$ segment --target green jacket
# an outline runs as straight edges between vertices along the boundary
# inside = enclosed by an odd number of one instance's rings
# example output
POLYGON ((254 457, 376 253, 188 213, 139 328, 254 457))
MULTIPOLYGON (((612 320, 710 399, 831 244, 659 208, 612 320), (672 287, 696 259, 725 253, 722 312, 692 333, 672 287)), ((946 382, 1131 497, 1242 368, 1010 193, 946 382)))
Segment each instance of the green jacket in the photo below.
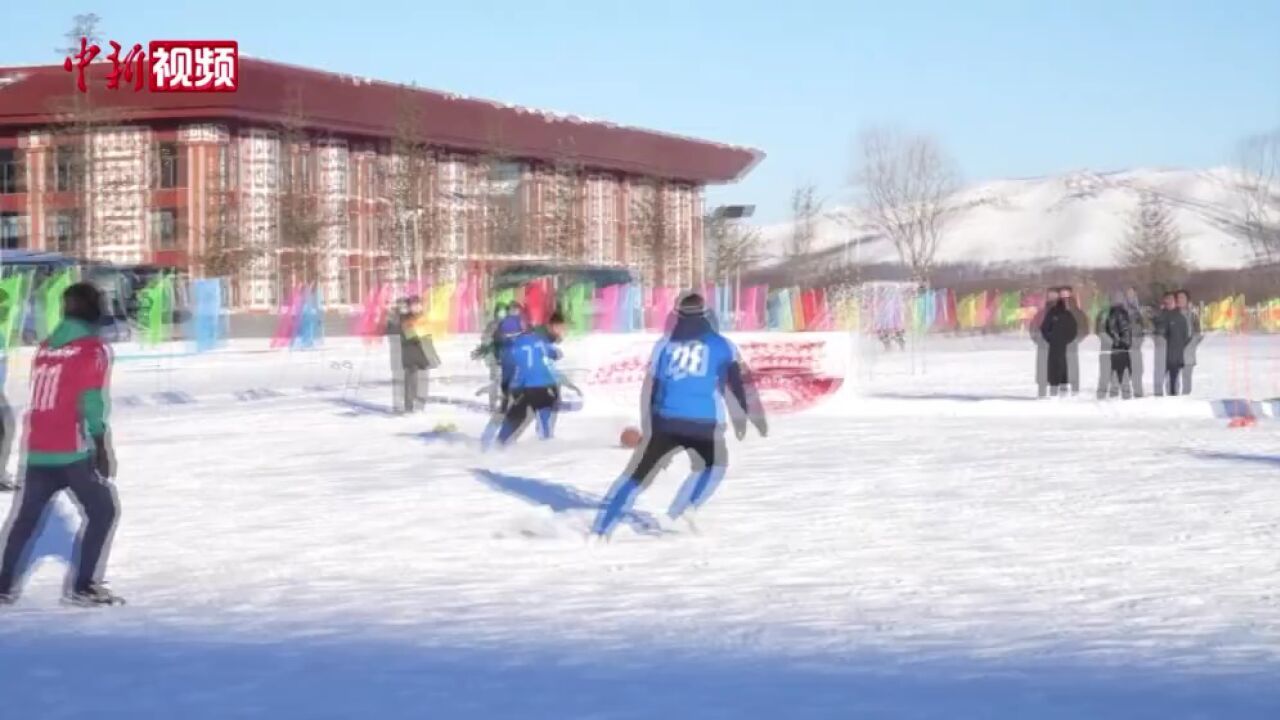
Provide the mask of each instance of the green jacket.
MULTIPOLYGON (((90 436, 97 437, 106 433, 106 403, 102 390, 98 389, 84 390, 78 399, 78 412, 81 423, 90 436)), ((49 348, 59 348, 82 338, 94 335, 94 331, 87 323, 73 318, 65 318, 53 331, 47 341, 49 348)), ((82 451, 61 453, 29 452, 26 458, 27 465, 42 466, 59 466, 68 465, 86 459, 91 452, 87 449, 82 451)))

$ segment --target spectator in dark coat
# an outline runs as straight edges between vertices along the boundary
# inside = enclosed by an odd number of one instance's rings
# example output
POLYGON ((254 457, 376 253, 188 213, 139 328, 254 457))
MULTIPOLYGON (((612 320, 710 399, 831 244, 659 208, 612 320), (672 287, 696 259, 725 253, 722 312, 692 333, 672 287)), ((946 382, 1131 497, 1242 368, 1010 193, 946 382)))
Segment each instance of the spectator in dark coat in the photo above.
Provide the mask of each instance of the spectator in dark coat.
POLYGON ((1058 302, 1058 288, 1051 288, 1046 291, 1045 300, 1042 306, 1031 320, 1028 328, 1029 334, 1036 347, 1036 377, 1039 397, 1046 397, 1049 393, 1048 370, 1048 345, 1042 333, 1042 328, 1048 312, 1058 302))
POLYGON ((1131 287, 1126 290, 1124 306, 1130 318, 1133 341, 1130 353, 1130 364, 1134 398, 1143 396, 1144 367, 1143 348, 1149 325, 1149 314, 1141 303, 1136 289, 1131 287))
POLYGON ((1200 315, 1197 309, 1190 305, 1189 294, 1186 290, 1178 290, 1175 295, 1175 301, 1178 311, 1186 317, 1189 329, 1189 340, 1184 356, 1184 367, 1181 379, 1181 388, 1182 394, 1190 394, 1192 390, 1192 380, 1196 363, 1197 348, 1203 338, 1200 315))
POLYGON ((1110 363, 1107 373, 1108 381, 1106 397, 1120 396, 1127 399, 1133 396, 1136 387, 1140 382, 1134 383, 1131 365, 1131 352, 1134 340, 1134 323, 1125 303, 1125 295, 1118 293, 1113 297, 1112 304, 1105 314, 1105 319, 1101 326, 1103 330, 1100 335, 1109 347, 1110 363))
POLYGON ((1059 296, 1066 301, 1067 307, 1075 321, 1076 335, 1067 350, 1067 357, 1070 391, 1072 395, 1078 395, 1081 382, 1079 355, 1080 343, 1090 334, 1090 321, 1080 306, 1078 298, 1071 287, 1061 287, 1059 296))
POLYGON ((1191 336, 1191 330, 1188 318, 1176 308, 1174 293, 1166 293, 1162 300, 1162 308, 1156 320, 1156 332, 1163 340, 1165 354, 1162 379, 1162 391, 1170 395, 1181 395, 1180 376, 1185 365, 1185 355, 1191 336))
POLYGON ((1068 351, 1078 338, 1078 324, 1076 318, 1068 304, 1068 300, 1061 292, 1059 298, 1048 311, 1041 327, 1041 334, 1047 346, 1047 378, 1050 396, 1066 396, 1071 386, 1070 369, 1068 351))

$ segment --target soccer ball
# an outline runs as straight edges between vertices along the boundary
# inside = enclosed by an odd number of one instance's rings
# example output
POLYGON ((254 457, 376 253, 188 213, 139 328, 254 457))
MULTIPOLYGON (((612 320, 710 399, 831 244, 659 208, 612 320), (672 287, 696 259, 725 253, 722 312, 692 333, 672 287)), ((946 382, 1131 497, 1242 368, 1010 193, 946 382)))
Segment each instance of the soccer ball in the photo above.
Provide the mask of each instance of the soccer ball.
POLYGON ((642 432, 637 427, 629 426, 621 432, 619 440, 621 446, 625 448, 631 449, 638 448, 643 438, 642 432))

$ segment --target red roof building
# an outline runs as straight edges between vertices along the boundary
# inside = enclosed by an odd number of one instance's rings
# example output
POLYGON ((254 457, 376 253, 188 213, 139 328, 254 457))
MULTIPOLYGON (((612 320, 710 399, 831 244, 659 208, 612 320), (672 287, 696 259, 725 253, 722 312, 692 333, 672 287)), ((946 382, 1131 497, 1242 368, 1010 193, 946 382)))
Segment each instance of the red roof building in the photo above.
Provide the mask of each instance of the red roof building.
POLYGON ((235 93, 162 93, 106 88, 106 63, 89 65, 86 94, 62 66, 0 68, 0 247, 55 250, 119 263, 157 263, 198 275, 231 276, 234 304, 241 307, 274 308, 290 286, 316 283, 330 305, 355 304, 382 281, 453 277, 464 269, 536 261, 630 267, 650 281, 685 286, 701 279, 703 186, 737 181, 763 157, 748 149, 242 57, 235 93))

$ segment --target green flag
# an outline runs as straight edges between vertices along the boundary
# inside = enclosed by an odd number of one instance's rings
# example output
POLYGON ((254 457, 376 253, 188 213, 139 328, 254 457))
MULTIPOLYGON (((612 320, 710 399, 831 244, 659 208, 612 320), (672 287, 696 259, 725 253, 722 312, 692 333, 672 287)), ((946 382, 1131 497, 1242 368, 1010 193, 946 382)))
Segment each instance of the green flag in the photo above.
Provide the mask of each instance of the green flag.
POLYGON ((28 298, 28 276, 24 273, 16 273, 0 280, 0 347, 7 349, 15 345, 20 339, 20 332, 28 298))
POLYGON ((42 287, 40 295, 43 303, 43 314, 44 324, 41 337, 46 339, 61 322, 63 317, 62 296, 73 283, 72 270, 66 269, 48 279, 42 287))
POLYGON ((139 305, 138 320, 143 341, 148 344, 158 344, 167 340, 172 309, 173 282, 171 276, 164 274, 154 279, 139 295, 139 305))

